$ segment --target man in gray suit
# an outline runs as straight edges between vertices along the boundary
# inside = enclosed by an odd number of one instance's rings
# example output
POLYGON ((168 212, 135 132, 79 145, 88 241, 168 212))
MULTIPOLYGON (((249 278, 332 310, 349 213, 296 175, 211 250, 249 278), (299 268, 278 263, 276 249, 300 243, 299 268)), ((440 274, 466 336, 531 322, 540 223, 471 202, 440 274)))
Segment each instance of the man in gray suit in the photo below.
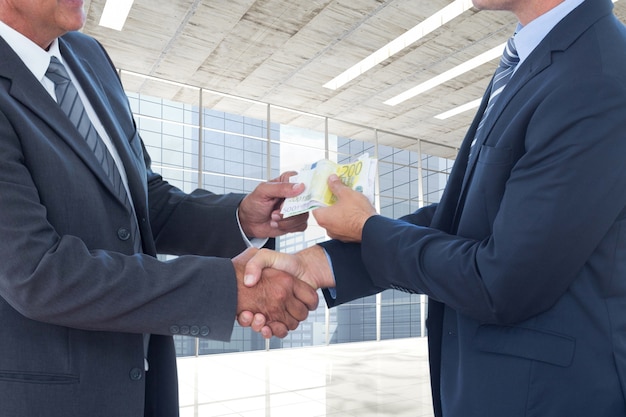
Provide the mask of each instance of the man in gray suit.
POLYGON ((152 171, 115 69, 99 42, 75 31, 82 27, 85 17, 81 0, 0 0, 0 252, 3 257, 0 267, 0 417, 178 416, 176 365, 172 334, 182 334, 228 341, 236 314, 245 309, 269 315, 283 327, 274 329, 282 337, 318 305, 316 292, 305 284, 277 271, 265 276, 259 288, 244 288, 242 279, 245 257, 235 256, 250 245, 248 238, 269 238, 306 228, 306 216, 283 220, 276 211, 283 199, 302 192, 302 186, 287 183, 288 174, 273 182, 261 184, 249 195, 217 195, 200 190, 185 195, 152 171), (181 255, 168 263, 156 260, 156 253, 181 255))
POLYGON ((338 200, 335 206, 318 210, 314 216, 335 240, 306 249, 294 257, 264 250, 249 268, 250 277, 264 265, 286 268, 317 287, 335 287, 335 293, 325 292, 326 301, 331 306, 391 288, 429 295, 428 333, 433 399, 436 417, 626 417, 626 163, 626 27, 612 14, 612 0, 473 0, 476 7, 512 11, 520 21, 513 40, 506 50, 501 66, 514 69, 504 88, 498 71, 463 142, 440 203, 422 209, 397 221, 378 215, 366 198, 333 179, 329 183, 338 200))

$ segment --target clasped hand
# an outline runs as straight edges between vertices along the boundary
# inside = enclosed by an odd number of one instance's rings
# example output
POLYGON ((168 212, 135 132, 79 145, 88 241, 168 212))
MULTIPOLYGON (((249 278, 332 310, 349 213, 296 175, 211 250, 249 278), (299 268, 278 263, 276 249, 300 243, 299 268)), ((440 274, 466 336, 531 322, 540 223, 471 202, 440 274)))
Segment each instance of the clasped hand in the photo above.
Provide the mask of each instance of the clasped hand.
POLYGON ((273 335, 281 338, 286 336, 289 330, 294 330, 300 323, 308 317, 308 312, 316 309, 318 305, 318 295, 314 288, 303 281, 295 278, 289 273, 277 269, 267 268, 263 269, 259 275, 259 279, 251 286, 245 286, 244 281, 246 264, 259 250, 255 248, 249 248, 236 257, 232 259, 236 271, 238 292, 237 315, 239 323, 245 327, 250 326, 253 321, 253 312, 255 312, 258 319, 264 320, 256 331, 260 331, 262 327, 268 327, 263 334, 267 339, 273 335))

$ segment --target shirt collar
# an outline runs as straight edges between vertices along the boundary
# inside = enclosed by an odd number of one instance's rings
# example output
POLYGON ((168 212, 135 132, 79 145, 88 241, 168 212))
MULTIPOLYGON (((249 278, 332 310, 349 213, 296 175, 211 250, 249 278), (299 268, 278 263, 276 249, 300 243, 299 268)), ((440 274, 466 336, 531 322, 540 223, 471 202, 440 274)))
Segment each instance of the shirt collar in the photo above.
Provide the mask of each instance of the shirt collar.
POLYGON ((26 37, 0 20, 0 35, 8 44, 19 57, 36 78, 41 81, 44 77, 49 65, 51 56, 55 56, 63 63, 61 56, 58 43, 58 39, 54 40, 48 51, 43 49, 26 37))
POLYGON ((560 21, 583 2, 585 0, 565 0, 554 8, 533 20, 525 26, 518 23, 515 38, 515 44, 520 60, 520 64, 528 57, 537 46, 560 21))

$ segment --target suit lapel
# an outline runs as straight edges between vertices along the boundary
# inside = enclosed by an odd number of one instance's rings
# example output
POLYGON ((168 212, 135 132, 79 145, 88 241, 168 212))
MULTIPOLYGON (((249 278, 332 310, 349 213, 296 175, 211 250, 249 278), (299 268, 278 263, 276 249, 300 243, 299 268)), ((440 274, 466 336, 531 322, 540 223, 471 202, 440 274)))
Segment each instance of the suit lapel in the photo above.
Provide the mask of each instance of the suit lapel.
POLYGON ((73 52, 71 47, 63 39, 59 39, 61 49, 64 59, 76 77, 117 151, 124 166, 131 194, 136 211, 143 216, 147 209, 146 197, 147 193, 145 177, 141 174, 146 171, 142 160, 136 157, 130 146, 129 141, 119 123, 115 118, 115 112, 105 92, 106 91, 94 69, 87 60, 78 58, 73 52))
POLYGON ((61 139, 82 159, 85 164, 108 190, 115 196, 111 183, 93 153, 77 130, 53 99, 4 40, 0 38, 0 51, 3 57, 7 57, 0 66, 0 76, 4 76, 10 80, 9 94, 16 100, 28 108, 56 132, 61 139))
MULTIPOLYGON (((576 39, 581 32, 590 26, 597 17, 597 11, 593 10, 596 6, 600 6, 602 14, 610 13, 613 7, 610 2, 605 2, 600 5, 590 1, 584 2, 567 16, 552 29, 514 73, 506 87, 499 96, 480 133, 476 139, 476 150, 473 154, 468 164, 468 171, 473 169, 480 153, 480 147, 486 142, 493 127, 498 120, 502 112, 520 89, 535 76, 551 65, 553 53, 566 50, 576 39)), ((482 115, 482 110, 477 113, 482 115)))
POLYGON ((466 161, 463 178, 459 190, 456 207, 453 218, 452 230, 455 234, 460 218, 460 214, 463 208, 468 186, 471 180, 482 146, 487 142, 492 142, 490 135, 491 131, 506 107, 519 90, 534 76, 551 63, 551 55, 549 50, 543 51, 538 47, 525 62, 524 61, 511 78, 506 87, 499 95, 496 103, 484 123, 479 133, 477 135, 477 128, 482 118, 484 111, 487 106, 492 83, 491 81, 484 95, 479 109, 469 130, 464 142, 474 142, 473 149, 469 156, 466 155, 462 156, 466 161))
MULTIPOLYGON (((479 136, 477 136, 477 130, 482 118, 482 116, 488 105, 493 79, 492 79, 483 96, 480 107, 476 114, 464 141, 467 145, 466 153, 463 155, 463 159, 466 161, 463 168, 463 177, 460 189, 460 195, 462 195, 470 178, 482 145, 486 136, 485 134, 492 126, 485 124, 483 127, 479 136)), ((498 110, 494 108, 492 114, 498 110)), ((457 205, 456 213, 460 209, 457 205)))
MULTIPOLYGON (((480 131, 477 136, 475 129, 473 132, 476 140, 472 154, 468 163, 468 173, 473 171, 480 152, 481 147, 485 144, 490 134, 493 127, 500 117, 503 111, 520 88, 532 77, 534 72, 530 66, 530 70, 526 60, 516 71, 511 78, 506 87, 499 95, 493 108, 487 117, 480 131)), ((483 100, 486 107, 485 98, 489 95, 491 82, 483 100)), ((477 112, 477 118, 480 120, 484 111, 477 112)), ((542 68, 548 65, 546 63, 542 68)), ((466 175, 466 183, 468 177, 466 175)))
MULTIPOLYGON (((465 172, 461 186, 455 188, 459 190, 456 209, 454 214, 452 227, 454 232, 460 217, 468 187, 480 153, 481 147, 486 144, 494 145, 499 138, 491 138, 490 134, 494 126, 499 120, 502 113, 520 89, 524 87, 531 79, 539 74, 551 65, 553 54, 560 51, 565 51, 576 39, 579 34, 591 25, 598 17, 599 13, 606 14, 611 12, 613 6, 611 2, 596 3, 589 1, 585 1, 561 21, 539 44, 515 72, 504 90, 500 94, 494 107, 476 139, 474 150, 468 161, 466 155, 459 152, 459 157, 467 161, 465 172)), ((476 133, 477 123, 482 116, 486 103, 485 97, 487 93, 483 98, 483 102, 463 143, 473 140, 476 133)))

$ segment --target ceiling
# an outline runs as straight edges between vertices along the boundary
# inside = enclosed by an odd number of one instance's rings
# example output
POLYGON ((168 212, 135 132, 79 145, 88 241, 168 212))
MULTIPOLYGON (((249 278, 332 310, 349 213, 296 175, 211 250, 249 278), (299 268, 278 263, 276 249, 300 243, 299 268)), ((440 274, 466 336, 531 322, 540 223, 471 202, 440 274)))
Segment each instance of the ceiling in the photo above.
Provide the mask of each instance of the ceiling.
MULTIPOLYGON (((248 99, 243 101, 217 95, 203 101, 203 106, 264 119, 266 108, 255 101, 331 118, 331 133, 363 140, 373 140, 371 128, 378 129, 378 139, 381 144, 418 151, 416 139, 421 139, 421 152, 453 158, 475 111, 470 110, 445 120, 433 118, 438 114, 481 97, 497 64, 497 58, 396 106, 384 104, 386 100, 504 42, 515 31, 516 19, 511 13, 480 11, 472 8, 338 89, 332 90, 322 86, 347 69, 449 4, 453 0, 135 0, 122 32, 97 26, 106 0, 85 0, 87 19, 84 31, 100 40, 121 72, 138 73, 248 99)), ((198 101, 197 90, 174 84, 149 82, 142 77, 122 77, 127 90, 179 101, 198 101)), ((325 126, 322 119, 285 111, 272 111, 272 121, 316 128, 325 126)), ((615 2, 615 15, 626 22, 626 0, 615 2)))

